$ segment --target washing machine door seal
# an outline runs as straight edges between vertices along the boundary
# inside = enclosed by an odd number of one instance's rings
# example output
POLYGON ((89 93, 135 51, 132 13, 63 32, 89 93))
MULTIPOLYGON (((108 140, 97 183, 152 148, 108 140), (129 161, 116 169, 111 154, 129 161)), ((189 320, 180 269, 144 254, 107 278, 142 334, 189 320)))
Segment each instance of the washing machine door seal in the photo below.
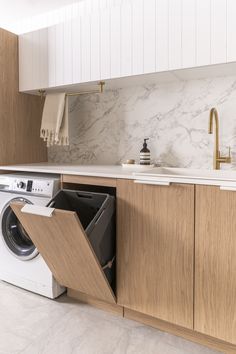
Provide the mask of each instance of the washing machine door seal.
POLYGON ((17 258, 23 261, 31 260, 36 257, 39 253, 37 249, 23 227, 10 207, 10 203, 13 201, 17 201, 26 203, 33 204, 32 202, 25 198, 21 197, 17 197, 10 200, 5 206, 2 211, 1 216, 1 225, 2 237, 5 244, 9 252, 17 258))

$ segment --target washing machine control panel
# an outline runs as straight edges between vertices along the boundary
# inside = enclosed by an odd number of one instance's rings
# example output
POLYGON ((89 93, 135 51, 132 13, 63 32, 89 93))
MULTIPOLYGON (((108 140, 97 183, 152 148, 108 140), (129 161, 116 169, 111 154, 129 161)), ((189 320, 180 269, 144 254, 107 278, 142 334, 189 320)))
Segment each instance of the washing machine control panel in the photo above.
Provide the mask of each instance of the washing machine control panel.
POLYGON ((60 179, 58 178, 43 178, 18 176, 5 176, 0 179, 0 190, 4 190, 10 192, 14 192, 39 196, 48 197, 52 197, 55 192, 59 189, 60 179))
POLYGON ((15 178, 14 180, 13 178, 11 185, 9 189, 13 192, 21 192, 29 194, 39 195, 48 196, 52 196, 55 186, 55 182, 54 180, 40 179, 35 179, 19 178, 15 178))

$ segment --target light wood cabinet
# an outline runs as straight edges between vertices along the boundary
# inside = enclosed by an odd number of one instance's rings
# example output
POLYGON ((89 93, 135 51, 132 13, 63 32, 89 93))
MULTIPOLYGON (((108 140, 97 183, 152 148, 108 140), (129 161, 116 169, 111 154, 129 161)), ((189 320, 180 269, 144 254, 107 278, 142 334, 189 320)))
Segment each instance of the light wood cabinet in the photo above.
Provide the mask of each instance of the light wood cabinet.
POLYGON ((222 191, 219 187, 205 186, 196 186, 196 209, 195 262, 195 284, 194 329, 199 332, 206 334, 231 343, 236 344, 236 193, 231 191, 222 191))
POLYGON ((57 280, 70 289, 69 293, 80 300, 100 304, 105 308, 108 302, 108 307, 119 313, 124 309, 124 315, 141 321, 218 349, 227 348, 229 353, 235 353, 236 335, 236 243, 235 239, 236 221, 236 192, 224 191, 217 187, 185 184, 153 185, 136 183, 132 180, 63 175, 62 184, 81 184, 111 187, 116 188, 117 202, 117 251, 116 264, 117 274, 116 289, 112 290, 94 253, 77 216, 73 211, 55 210, 51 218, 23 213, 21 204, 13 204, 12 208, 39 250, 57 280))
POLYGON ((175 184, 170 186, 156 186, 136 184, 132 181, 118 180, 117 185, 117 196, 118 200, 117 221, 118 232, 117 237, 117 300, 119 305, 156 317, 187 328, 193 329, 193 273, 194 251, 194 185, 175 184))
MULTIPOLYGON (((46 147, 39 134, 43 106, 43 102, 39 97, 35 97, 31 95, 21 94, 18 91, 18 77, 19 73, 18 64, 18 40, 17 36, 0 28, 0 164, 4 165, 25 163, 42 162, 47 160, 47 154, 46 147)), ((31 65, 31 57, 26 58, 29 68, 31 65)))

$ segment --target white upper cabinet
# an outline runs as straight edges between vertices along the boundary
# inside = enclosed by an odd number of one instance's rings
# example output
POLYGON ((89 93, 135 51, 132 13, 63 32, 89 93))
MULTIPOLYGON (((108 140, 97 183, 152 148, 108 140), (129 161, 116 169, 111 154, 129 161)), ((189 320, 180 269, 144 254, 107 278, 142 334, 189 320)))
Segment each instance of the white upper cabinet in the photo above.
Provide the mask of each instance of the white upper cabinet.
POLYGON ((59 86, 63 85, 66 80, 65 79, 65 75, 64 68, 65 70, 64 61, 66 55, 67 57, 67 54, 64 49, 65 45, 64 36, 64 23, 60 23, 55 26, 55 55, 53 52, 53 57, 55 60, 54 64, 55 66, 55 86, 59 86))
POLYGON ((225 63, 227 54, 227 0, 212 0, 211 3, 211 59, 212 63, 216 64, 221 63, 225 63))
POLYGON ((169 70, 178 69, 182 67, 182 0, 169 0, 169 16, 168 20, 169 26, 169 37, 168 35, 169 43, 169 70))
POLYGON ((76 18, 77 19, 72 20, 72 83, 75 84, 81 82, 81 76, 82 78, 81 71, 81 22, 80 17, 76 18))
MULTIPOLYGON (((144 65, 143 72, 146 73, 155 72, 156 60, 156 7, 157 1, 155 0, 151 0, 147 1, 143 1, 143 17, 144 15, 143 22, 143 54, 144 59, 143 67, 144 65)), ((134 2, 133 4, 134 8, 136 5, 134 2)))
POLYGON ((132 2, 128 0, 125 0, 121 5, 121 76, 131 76, 132 74, 132 2))
POLYGON ((195 67, 236 61, 236 48, 235 44, 236 30, 236 0, 113 0, 87 0, 80 6, 80 10, 72 18, 64 16, 65 21, 51 27, 19 36, 19 51, 20 91, 33 91, 39 89, 90 82, 142 74, 195 67))
POLYGON ((80 39, 81 43, 80 47, 81 65, 81 81, 84 82, 89 82, 91 79, 91 18, 88 16, 83 16, 85 17, 81 17, 81 35, 80 39))
POLYGON ((211 0, 196 0, 196 66, 211 65, 211 0))
POLYGON ((169 2, 165 0, 156 0, 156 71, 167 71, 169 68, 169 2))
POLYGON ((100 47, 100 17, 98 12, 97 12, 91 15, 91 81, 100 80, 101 75, 100 64, 101 66, 100 47))
POLYGON ((182 0, 182 45, 181 43, 182 49, 182 66, 186 68, 196 66, 196 0, 182 0))
MULTIPOLYGON (((54 26, 49 28, 48 29, 48 39, 45 44, 45 48, 47 45, 48 49, 47 53, 48 69, 48 85, 45 87, 52 87, 56 86, 56 38, 56 27, 54 26)), ((22 85, 21 85, 19 90, 23 89, 22 85)), ((22 53, 21 52, 21 51, 19 53, 21 58, 22 53)), ((42 88, 46 86, 41 86, 38 88, 42 88)), ((21 70, 20 72, 20 78, 21 76, 21 70)), ((34 64, 36 67, 35 63, 34 64)))
POLYGON ((120 6, 116 6, 112 8, 111 7, 110 18, 110 48, 111 52, 110 53, 110 61, 111 69, 110 67, 111 73, 111 77, 116 78, 121 76, 121 17, 120 6))
POLYGON ((236 1, 234 0, 227 0, 227 49, 227 62, 229 62, 236 61, 236 42, 235 44, 236 36, 236 1))
MULTIPOLYGON (((111 38, 111 18, 110 9, 105 9, 101 11, 100 16, 100 59, 101 57, 100 66, 100 74, 101 78, 105 79, 109 79, 111 76, 111 38)), ((94 61, 98 61, 97 58, 94 58, 94 61)))
POLYGON ((19 82, 20 90, 25 91, 37 89, 43 87, 48 87, 48 47, 47 43, 48 35, 48 29, 44 29, 32 32, 19 36, 19 82))
POLYGON ((143 17, 144 13, 144 0, 136 0, 135 4, 136 5, 132 7, 132 16, 133 14, 132 22, 132 74, 135 75, 143 74, 144 70, 144 39, 143 41, 144 35, 143 17))

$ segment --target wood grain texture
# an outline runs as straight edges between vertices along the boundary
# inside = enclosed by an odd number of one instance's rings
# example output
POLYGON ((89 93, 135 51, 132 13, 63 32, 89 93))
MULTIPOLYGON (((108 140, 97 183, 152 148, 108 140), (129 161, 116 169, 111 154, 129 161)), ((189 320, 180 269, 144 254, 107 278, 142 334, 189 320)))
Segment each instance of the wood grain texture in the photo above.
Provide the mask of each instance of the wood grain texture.
POLYGON ((226 341, 231 343, 236 344, 236 242, 236 193, 231 191, 221 191, 219 187, 203 186, 196 186, 196 264, 195 287, 195 329, 198 331, 226 341))
POLYGON ((32 214, 21 213, 24 203, 12 203, 11 206, 14 212, 29 235, 50 269, 54 276, 61 285, 71 288, 105 301, 112 303, 116 303, 115 297, 100 265, 89 241, 83 229, 79 219, 75 212, 60 210, 54 210, 52 217, 45 217, 32 214))
POLYGON ((43 106, 43 102, 40 97, 18 93, 18 43, 17 36, 0 28, 0 117, 0 164, 3 165, 23 163, 43 162, 47 160, 47 154, 46 147, 39 135, 41 120, 43 106))
POLYGON ((98 299, 82 293, 76 290, 72 289, 67 289, 67 296, 74 299, 100 309, 114 314, 119 316, 123 317, 123 307, 116 304, 112 304, 98 299))
POLYGON ((219 351, 225 354, 236 354, 236 346, 226 342, 222 341, 192 330, 184 328, 150 316, 125 308, 124 309, 124 317, 132 320, 140 322, 146 325, 151 326, 165 332, 171 333, 172 334, 186 339, 190 341, 198 343, 208 347, 219 351))
POLYGON ((119 305, 189 328, 193 329, 193 280, 194 236, 194 185, 153 186, 136 184, 132 181, 118 180, 117 185, 118 211, 117 232, 117 300, 119 305))
POLYGON ((85 184, 92 185, 103 186, 112 187, 116 187, 116 179, 112 178, 96 177, 85 176, 71 175, 62 175, 62 182, 65 183, 85 184))

